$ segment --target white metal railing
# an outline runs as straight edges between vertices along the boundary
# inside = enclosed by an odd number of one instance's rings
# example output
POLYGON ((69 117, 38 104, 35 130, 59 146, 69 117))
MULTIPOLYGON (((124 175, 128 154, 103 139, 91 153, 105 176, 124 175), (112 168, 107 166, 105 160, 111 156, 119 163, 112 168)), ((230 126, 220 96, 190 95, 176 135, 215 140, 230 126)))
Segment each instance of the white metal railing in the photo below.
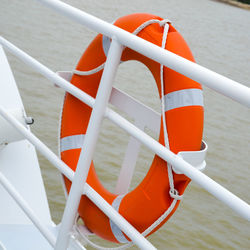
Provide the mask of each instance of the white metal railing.
MULTIPOLYGON (((56 249, 66 249, 68 242, 68 236, 73 224, 75 215, 78 207, 81 195, 85 194, 108 216, 140 247, 146 249, 154 249, 154 247, 143 237, 127 222, 85 182, 97 139, 100 127, 101 120, 106 117, 119 126, 177 169, 196 182, 210 193, 230 207, 245 219, 250 220, 250 206, 246 203, 199 171, 163 146, 118 114, 107 107, 107 105, 112 86, 112 81, 119 63, 120 57, 122 50, 122 45, 129 47, 165 65, 170 68, 195 80, 239 102, 250 108, 250 89, 238 83, 169 52, 158 47, 125 31, 59 1, 55 0, 37 0, 44 3, 65 15, 94 30, 112 38, 112 42, 96 99, 89 96, 25 53, 0 36, 0 43, 9 51, 18 57, 24 62, 47 78, 91 107, 93 107, 93 110, 84 143, 83 149, 79 161, 83 162, 75 173, 51 151, 35 136, 25 128, 3 108, 0 106, 0 114, 6 119, 36 147, 42 154, 66 176, 72 181, 72 187, 68 198, 59 233, 56 242, 53 237, 48 234, 46 228, 35 223, 39 229, 56 249)), ((24 209, 26 205, 18 196, 14 194, 15 199, 19 202, 20 206, 24 209)))

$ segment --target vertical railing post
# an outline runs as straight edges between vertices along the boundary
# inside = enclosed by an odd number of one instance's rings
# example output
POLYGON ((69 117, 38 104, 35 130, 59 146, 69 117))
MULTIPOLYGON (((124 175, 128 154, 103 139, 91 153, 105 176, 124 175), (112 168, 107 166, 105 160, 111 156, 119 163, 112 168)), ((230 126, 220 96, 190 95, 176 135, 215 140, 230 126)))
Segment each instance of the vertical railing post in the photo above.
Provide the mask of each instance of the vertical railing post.
POLYGON ((112 88, 112 84, 118 67, 120 62, 121 55, 123 48, 123 46, 117 42, 118 41, 113 37, 110 47, 102 77, 97 94, 96 99, 91 115, 88 127, 83 146, 81 152, 69 195, 67 201, 63 216, 62 221, 57 240, 55 250, 65 250, 67 247, 69 239, 69 235, 72 228, 79 204, 80 200, 84 187, 89 169, 93 156, 101 125, 106 109, 112 88))

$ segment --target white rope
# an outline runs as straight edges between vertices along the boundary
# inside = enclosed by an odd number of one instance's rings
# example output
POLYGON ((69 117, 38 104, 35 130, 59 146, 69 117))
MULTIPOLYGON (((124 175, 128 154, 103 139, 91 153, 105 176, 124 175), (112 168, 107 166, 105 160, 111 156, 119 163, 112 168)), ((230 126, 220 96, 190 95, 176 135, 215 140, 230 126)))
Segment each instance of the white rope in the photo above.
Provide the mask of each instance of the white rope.
POLYGON ((80 218, 79 214, 78 216, 76 216, 74 225, 73 230, 74 233, 73 234, 77 233, 78 235, 82 237, 85 242, 91 246, 96 249, 103 250, 121 250, 126 249, 133 245, 134 244, 133 242, 127 243, 127 244, 116 247, 104 247, 97 244, 91 241, 88 237, 88 236, 81 232, 80 227, 79 229, 78 221, 80 218))
MULTIPOLYGON (((163 125, 164 139, 165 147, 169 149, 169 145, 168 134, 166 126, 165 106, 164 97, 164 73, 163 71, 164 67, 162 63, 160 66, 160 72, 161 90, 161 110, 163 121, 163 125)), ((171 165, 167 163, 168 173, 170 189, 170 191, 173 190, 174 186, 173 179, 172 169, 171 165)), ((169 26, 167 23, 164 27, 164 29, 162 41, 162 48, 166 49, 165 48, 169 26)))
POLYGON ((71 71, 75 74, 82 76, 91 75, 100 71, 104 68, 105 64, 105 61, 103 64, 93 69, 88 71, 83 71, 75 70, 71 71))
POLYGON ((164 221, 167 216, 171 213, 175 206, 177 202, 177 201, 178 200, 174 199, 169 207, 155 222, 142 233, 143 236, 146 236, 151 232, 159 225, 164 221))
MULTIPOLYGON (((103 250, 122 250, 127 249, 133 246, 135 244, 132 242, 116 247, 104 247, 97 244, 92 241, 84 234, 80 231, 76 223, 74 227, 76 231, 82 238, 83 238, 85 242, 91 246, 96 249, 103 250)), ((178 200, 174 199, 170 206, 157 220, 142 233, 143 236, 146 236, 164 221, 165 219, 171 212, 174 208, 178 200)))
MULTIPOLYGON (((164 139, 165 147, 170 148, 169 145, 168 134, 166 126, 167 123, 165 113, 165 107, 164 88, 164 72, 163 70, 164 66, 162 63, 160 66, 160 71, 161 89, 161 93, 162 99, 161 97, 162 103, 161 101, 162 107, 163 126, 164 134, 164 139)), ((168 173, 170 189, 169 193, 172 198, 175 199, 179 200, 182 199, 182 196, 178 194, 178 191, 174 188, 173 173, 172 166, 168 163, 167 162, 168 173)), ((162 41, 162 48, 165 49, 167 38, 168 31, 169 29, 169 24, 168 26, 169 21, 167 20, 161 20, 163 26, 164 24, 164 29, 162 41)))
MULTIPOLYGON (((78 233, 85 241, 85 242, 91 246, 96 249, 103 250, 122 250, 127 249, 133 246, 135 244, 132 242, 116 247, 104 247, 97 244, 93 242, 84 234, 80 231, 76 223, 74 227, 78 233)), ((165 219, 171 212, 174 208, 177 202, 177 199, 174 199, 170 206, 157 220, 142 233, 143 236, 146 236, 164 221, 165 219)))
MULTIPOLYGON (((169 181, 170 189, 169 193, 173 200, 171 204, 167 210, 151 225, 141 234, 144 236, 146 236, 151 232, 165 220, 170 214, 173 210, 176 205, 177 201, 182 199, 182 195, 179 195, 177 190, 175 189, 174 184, 172 166, 167 163, 169 181)), ((171 23, 167 18, 161 21, 156 19, 152 19, 147 21, 138 27, 132 34, 136 35, 145 28, 151 24, 158 23, 161 27, 164 26, 164 30, 162 40, 162 48, 166 49, 165 48, 169 27, 169 23, 171 23)), ((166 125, 165 109, 164 96, 164 79, 163 66, 161 63, 160 68, 161 92, 162 100, 161 104, 162 108, 163 125, 164 135, 164 142, 166 147, 169 148, 169 143, 167 130, 166 125)), ((134 245, 133 241, 118 247, 109 248, 100 246, 94 243, 88 239, 86 235, 82 234, 76 225, 75 227, 80 236, 83 237, 86 242, 93 247, 97 249, 104 250, 121 250, 126 249, 134 245)), ((105 67, 105 61, 103 64, 92 70, 88 71, 80 71, 74 70, 73 73, 80 75, 88 75, 93 74, 99 71, 105 67)))
POLYGON ((82 237, 85 242, 91 246, 96 249, 103 250, 122 250, 126 249, 130 247, 135 243, 131 242, 127 244, 116 247, 104 247, 97 244, 90 240, 85 234, 80 231, 78 226, 76 225, 75 224, 74 228, 77 233, 82 237))
POLYGON ((132 34, 136 35, 145 28, 150 25, 154 23, 158 23, 161 27, 168 23, 171 23, 171 21, 167 19, 164 19, 160 21, 161 20, 156 19, 152 19, 150 20, 149 20, 145 22, 136 29, 132 34))
MULTIPOLYGON (((165 19, 161 21, 157 19, 152 19, 147 21, 138 27, 132 34, 136 35, 146 27, 150 25, 151 24, 155 23, 159 23, 159 24, 161 27, 167 23, 171 22, 167 19, 165 19)), ((100 71, 104 68, 106 62, 104 62, 104 63, 95 68, 91 70, 86 71, 74 70, 72 71, 73 73, 81 76, 85 76, 94 74, 100 71)))

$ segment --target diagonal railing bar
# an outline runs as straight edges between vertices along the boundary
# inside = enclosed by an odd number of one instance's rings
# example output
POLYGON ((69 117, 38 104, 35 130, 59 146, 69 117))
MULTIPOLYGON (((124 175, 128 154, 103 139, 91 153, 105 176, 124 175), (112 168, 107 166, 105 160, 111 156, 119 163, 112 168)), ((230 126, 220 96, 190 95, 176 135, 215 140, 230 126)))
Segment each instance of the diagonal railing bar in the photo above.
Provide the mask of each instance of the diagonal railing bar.
MULTIPOLYGON (((78 161, 77 166, 64 212, 62 222, 57 240, 56 246, 55 250, 62 250, 67 248, 69 237, 69 232, 73 226, 73 225, 82 194, 83 187, 84 187, 95 149, 101 125, 111 93, 113 83, 120 60, 123 48, 124 47, 115 40, 117 39, 112 39, 111 45, 109 51, 104 69, 96 97, 95 103, 92 110, 85 137, 83 144, 81 148, 81 152, 78 161)), ((144 248, 151 249, 153 246, 145 240, 144 248)), ((144 244, 144 241, 140 242, 144 244)))

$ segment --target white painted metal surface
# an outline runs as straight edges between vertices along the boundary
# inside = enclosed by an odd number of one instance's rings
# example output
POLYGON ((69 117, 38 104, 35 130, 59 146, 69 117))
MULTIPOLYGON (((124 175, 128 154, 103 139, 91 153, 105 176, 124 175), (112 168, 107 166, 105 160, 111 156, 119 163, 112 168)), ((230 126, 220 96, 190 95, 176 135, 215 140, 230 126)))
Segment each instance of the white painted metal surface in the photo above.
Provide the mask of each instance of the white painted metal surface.
MULTIPOLYGON (((18 239, 20 233, 17 229, 24 228, 29 228, 34 227, 30 218, 34 216, 37 220, 37 225, 40 225, 39 221, 42 221, 44 225, 52 227, 53 223, 51 219, 48 203, 34 146, 27 141, 24 136, 19 133, 10 126, 1 116, 0 123, 1 130, 0 134, 2 145, 0 152, 0 195, 1 199, 0 212, 0 240, 7 249, 19 250, 18 239), (23 210, 14 200, 24 204, 23 210), (11 197, 14 193, 15 200, 11 197), (18 241, 9 240, 14 238, 18 241), (7 230, 8 227, 13 230, 7 230)), ((20 122, 25 129, 29 130, 24 119, 25 114, 23 106, 15 81, 2 47, 0 44, 0 106, 2 106, 20 122)), ((37 244, 50 246, 36 228, 35 231, 37 244)))
MULTIPOLYGON (((37 159, 36 153, 33 146, 25 140, 17 142, 13 142, 3 147, 0 151, 0 172, 5 175, 21 193, 28 202, 32 204, 31 206, 43 221, 49 224, 51 220, 47 199, 41 176, 39 165, 37 159), (31 189, 34 191, 29 195, 31 189), (26 174, 29 173, 29 176, 26 174)), ((13 76, 2 48, 0 45, 0 105, 5 107, 8 110, 23 110, 23 105, 13 76)), ((4 196, 6 202, 0 204, 0 223, 31 223, 23 216, 18 216, 21 212, 19 207, 15 205, 13 201, 7 198, 6 192, 0 187, 0 196, 2 200, 4 196), (10 213, 5 213, 11 210, 14 215, 9 216, 10 213)), ((20 138, 16 139, 20 141, 20 138)))
MULTIPOLYGON (((138 128, 106 106, 108 102, 112 87, 112 83, 119 63, 123 45, 127 46, 221 93, 245 105, 250 107, 250 89, 238 83, 164 50, 112 25, 61 2, 56 0, 39 0, 67 16, 113 39, 96 100, 84 93, 25 53, 1 37, 0 43, 12 53, 53 82, 93 108, 88 130, 84 140, 82 153, 79 160, 81 167, 77 167, 76 174, 24 126, 8 112, 10 108, 22 107, 22 103, 12 75, 2 49, 0 45, 0 65, 4 73, 9 74, 12 83, 8 89, 13 100, 11 103, 14 107, 5 106, 10 100, 0 91, 0 100, 4 100, 0 104, 0 115, 12 124, 25 137, 65 175, 73 182, 60 228, 59 235, 56 240, 56 234, 53 229, 43 185, 41 179, 34 148, 25 140, 11 143, 0 151, 0 163, 5 162, 13 167, 3 172, 0 165, 0 182, 20 206, 16 206, 10 198, 6 198, 10 205, 6 208, 17 207, 17 218, 21 220, 28 220, 24 224, 31 225, 29 220, 22 213, 20 207, 27 213, 29 217, 52 246, 56 245, 56 249, 66 249, 81 195, 85 194, 122 230, 142 249, 153 249, 155 248, 126 221, 99 195, 85 182, 99 132, 101 122, 104 116, 108 118, 127 132, 137 141, 142 143, 165 160, 175 167, 176 171, 183 173, 230 207, 245 219, 250 220, 250 206, 188 163, 179 156, 174 154, 142 131, 145 124, 154 130, 156 126, 144 121, 146 116, 142 115, 137 122, 138 128), (14 171, 22 169, 29 172, 35 163, 36 173, 32 174, 31 181, 38 181, 33 185, 38 186, 38 191, 42 194, 37 202, 43 202, 39 210, 36 205, 37 196, 31 199, 25 195, 34 193, 27 189, 23 191, 23 187, 17 184, 22 177, 22 173, 18 173, 14 171), (17 170, 15 162, 11 162, 10 155, 20 149, 21 154, 25 150, 25 164, 20 160, 23 164, 17 170), (18 177, 15 181, 11 181, 14 172, 18 177), (14 144, 18 148, 11 148, 14 144), (29 168, 25 169, 26 164, 29 168)), ((119 97, 129 100, 126 106, 120 105, 121 110, 129 112, 133 109, 135 117, 142 113, 138 109, 148 112, 142 106, 132 99, 127 99, 123 93, 113 90, 110 101, 119 104, 119 97)), ((118 181, 117 192, 126 192, 130 176, 124 185, 118 181)), ((6 78, 1 78, 0 84, 6 84, 6 78)), ((2 212, 0 209, 0 223, 3 227, 1 219, 2 212)), ((139 148, 139 143, 135 146, 139 148)), ((25 182, 29 185, 30 181, 25 182)), ((196 163, 191 159, 194 165, 196 163)), ((134 171, 129 169, 130 173, 134 171)))
MULTIPOLYGON (((0 173, 0 182, 1 184, 8 193, 16 202, 26 215, 34 224, 48 241, 53 247, 55 244, 55 237, 51 232, 45 225, 46 223, 42 221, 42 220, 39 216, 35 214, 31 207, 14 187, 2 173, 0 173)), ((9 206, 9 211, 5 211, 4 210, 5 214, 13 215, 13 212, 11 212, 11 206, 9 206)), ((25 195, 28 195, 33 193, 33 189, 31 189, 31 190, 25 193, 25 195)), ((19 215, 18 218, 26 218, 22 215, 19 215)), ((13 237, 13 232, 7 232, 9 233, 9 238, 12 234, 13 237)), ((16 226, 18 221, 11 221, 13 222, 16 226)), ((51 220, 49 223, 50 227, 52 226, 51 220)), ((3 224, 10 224, 10 220, 8 222, 3 224)), ((15 167, 19 167, 17 162, 15 167)), ((34 176, 32 176, 27 175, 32 178, 34 176)), ((29 226, 30 223, 25 224, 29 226)), ((30 183, 30 181, 27 182, 30 183)), ((39 195, 39 193, 36 194, 39 195)))
POLYGON ((4 225, 0 225, 0 250, 2 250, 1 245, 2 241, 2 245, 5 247, 3 250, 34 250, 32 249, 39 250, 51 250, 53 249, 49 243, 42 237, 40 232, 36 227, 35 225, 29 224, 20 225, 11 224, 8 224, 4 225))
MULTIPOLYGON (((12 142, 23 140, 26 139, 21 135, 14 129, 2 118, 0 118, 0 148, 1 148, 8 144, 12 142)), ((21 108, 17 108, 19 109, 15 109, 9 110, 9 114, 10 113, 21 123, 25 126, 27 126, 26 123, 24 114, 24 110, 21 108)))

